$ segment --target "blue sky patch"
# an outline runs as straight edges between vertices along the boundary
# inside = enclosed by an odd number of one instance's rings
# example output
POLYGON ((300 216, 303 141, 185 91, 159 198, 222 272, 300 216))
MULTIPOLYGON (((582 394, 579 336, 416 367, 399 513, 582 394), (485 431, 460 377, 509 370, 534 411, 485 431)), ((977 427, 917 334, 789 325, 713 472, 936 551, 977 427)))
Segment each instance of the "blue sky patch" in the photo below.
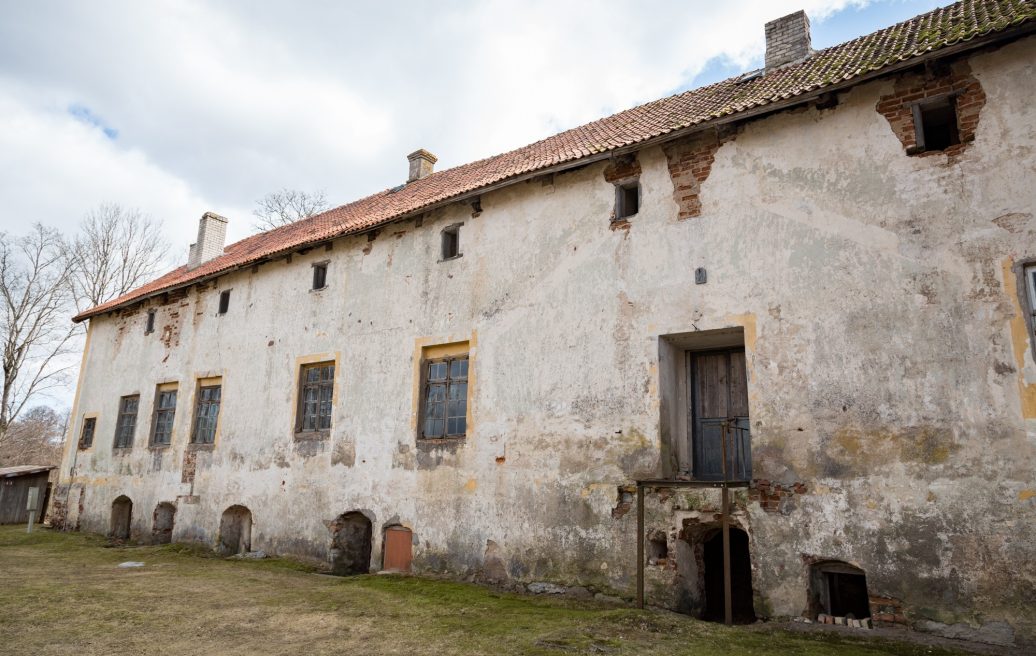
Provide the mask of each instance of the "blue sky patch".
POLYGON ((78 120, 88 125, 99 128, 109 140, 115 140, 118 135, 118 131, 105 123, 100 117, 95 114, 85 105, 78 103, 74 103, 68 107, 68 113, 78 120))

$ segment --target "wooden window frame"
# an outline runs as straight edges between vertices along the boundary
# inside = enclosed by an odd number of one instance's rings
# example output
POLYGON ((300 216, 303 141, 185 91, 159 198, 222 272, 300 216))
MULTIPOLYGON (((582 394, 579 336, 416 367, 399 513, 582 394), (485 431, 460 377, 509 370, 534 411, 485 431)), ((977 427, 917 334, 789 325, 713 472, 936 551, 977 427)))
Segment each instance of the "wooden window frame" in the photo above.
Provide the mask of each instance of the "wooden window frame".
POLYGON ((328 437, 333 426, 336 365, 334 360, 302 364, 299 369, 297 392, 296 415, 294 433, 296 439, 319 439, 328 437), (317 405, 317 428, 306 428, 306 388, 316 388, 318 392, 317 405), (320 427, 320 420, 321 416, 320 407, 325 402, 320 399, 320 392, 328 387, 330 391, 329 411, 326 416, 328 425, 326 428, 320 427), (313 383, 306 382, 308 371, 329 367, 331 368, 329 380, 319 380, 313 383))
POLYGON ((312 264, 312 278, 310 291, 320 291, 326 289, 328 286, 327 276, 330 262, 328 259, 324 261, 318 262, 312 264), (317 287, 318 275, 321 280, 321 285, 317 287))
POLYGON ((116 418, 115 432, 113 442, 113 449, 117 450, 132 449, 135 436, 137 418, 139 413, 139 402, 140 398, 139 394, 120 396, 119 406, 116 418), (132 412, 126 411, 126 406, 132 400, 135 404, 132 412), (128 417, 128 431, 126 430, 127 424, 123 419, 128 417), (124 434, 128 432, 128 437, 124 434))
POLYGON ((1017 265, 1017 278, 1020 282, 1018 290, 1022 309, 1034 360, 1036 360, 1036 258, 1027 258, 1020 261, 1017 265))
POLYGON ((97 418, 93 416, 83 418, 78 446, 79 449, 89 449, 92 447, 96 432, 96 428, 97 418), (87 440, 87 426, 90 425, 89 438, 87 440))
POLYGON ((470 386, 470 352, 464 352, 438 357, 421 359, 421 400, 418 421, 418 440, 426 443, 434 441, 462 441, 466 439, 468 428, 468 409, 470 386), (432 385, 442 385, 444 389, 444 398, 443 402, 444 410, 442 419, 443 427, 441 434, 428 435, 426 431, 427 414, 429 409, 428 395, 432 385), (451 417, 449 413, 450 390, 453 385, 463 383, 464 387, 464 415, 451 417), (430 380, 430 365, 446 364, 446 377, 442 379, 430 380), (449 419, 460 419, 463 418, 465 424, 463 433, 449 433, 449 419), (456 361, 466 361, 465 373, 462 377, 452 375, 452 363, 456 361))
POLYGON ((442 229, 440 236, 440 262, 443 262, 457 259, 463 256, 460 245, 460 231, 464 224, 463 222, 458 222, 450 225, 442 229))
POLYGON ((155 330, 155 326, 157 311, 153 309, 147 311, 146 317, 145 330, 145 335, 152 334, 155 330))
POLYGON ((161 385, 156 388, 149 441, 149 447, 162 448, 171 446, 175 422, 176 409, 178 404, 179 398, 177 386, 165 386, 161 385), (166 441, 158 441, 158 429, 164 415, 169 415, 168 433, 166 441), (174 396, 172 408, 165 408, 161 407, 163 396, 170 394, 174 396))
POLYGON ((614 221, 625 221, 635 216, 639 213, 641 202, 641 191, 639 178, 628 179, 614 183, 615 190, 614 221), (636 206, 633 211, 629 211, 629 205, 627 195, 630 191, 635 191, 635 196, 636 206))
POLYGON ((192 446, 201 447, 210 447, 214 445, 218 434, 220 412, 222 408, 222 380, 203 383, 199 380, 194 402, 194 409, 192 417, 190 442, 192 446), (199 440, 199 423, 203 417, 201 411, 203 407, 207 408, 216 405, 216 412, 213 421, 211 440, 199 440), (203 398, 205 390, 218 389, 218 397, 215 401, 203 398))

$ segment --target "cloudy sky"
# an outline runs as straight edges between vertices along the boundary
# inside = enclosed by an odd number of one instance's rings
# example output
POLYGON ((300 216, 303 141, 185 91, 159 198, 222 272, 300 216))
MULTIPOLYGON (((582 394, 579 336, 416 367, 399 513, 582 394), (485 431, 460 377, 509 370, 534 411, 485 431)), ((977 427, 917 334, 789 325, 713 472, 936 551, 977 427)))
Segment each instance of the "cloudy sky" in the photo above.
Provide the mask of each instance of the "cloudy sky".
POLYGON ((64 2, 0 0, 0 230, 18 232, 33 220, 71 231, 86 211, 105 201, 138 208, 164 221, 177 261, 183 261, 201 214, 208 209, 230 217, 230 241, 252 233, 254 202, 267 192, 285 187, 325 191, 331 204, 341 204, 404 181, 407 153, 422 147, 439 155, 439 169, 495 154, 628 107, 761 66, 764 22, 803 7, 812 18, 814 48, 832 45, 945 4, 920 0, 848 0, 604 1, 528 0, 505 2, 190 2, 64 2))

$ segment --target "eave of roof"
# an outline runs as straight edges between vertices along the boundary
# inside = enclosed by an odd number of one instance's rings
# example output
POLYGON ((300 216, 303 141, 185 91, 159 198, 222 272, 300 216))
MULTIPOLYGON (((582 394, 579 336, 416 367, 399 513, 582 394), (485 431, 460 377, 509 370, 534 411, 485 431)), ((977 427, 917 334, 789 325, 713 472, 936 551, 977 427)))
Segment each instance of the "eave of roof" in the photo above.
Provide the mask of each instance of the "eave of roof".
POLYGON ((0 468, 0 478, 9 478, 46 472, 58 468, 52 465, 41 465, 37 466, 29 465, 24 466, 16 466, 0 468))
POLYGON ((127 294, 78 314, 72 321, 80 321, 166 293, 334 239, 371 230, 532 178, 592 163, 722 124, 782 110, 917 64, 931 58, 942 57, 1031 33, 1036 27, 1036 0, 964 0, 853 40, 815 52, 805 60, 742 83, 739 76, 638 106, 506 153, 431 174, 398 190, 387 190, 284 227, 255 235, 228 246, 222 255, 189 272, 182 266, 127 294))

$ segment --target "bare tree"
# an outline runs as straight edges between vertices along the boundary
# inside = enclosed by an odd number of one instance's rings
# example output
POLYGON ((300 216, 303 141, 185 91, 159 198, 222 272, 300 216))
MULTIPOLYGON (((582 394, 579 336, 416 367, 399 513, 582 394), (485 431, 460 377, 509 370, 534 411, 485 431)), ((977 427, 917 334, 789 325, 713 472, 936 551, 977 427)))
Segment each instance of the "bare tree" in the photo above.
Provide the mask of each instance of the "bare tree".
POLYGON ((0 316, 0 365, 3 377, 0 393, 0 446, 5 441, 9 426, 19 415, 31 398, 61 384, 67 366, 62 363, 62 357, 69 352, 69 342, 75 332, 68 315, 71 304, 71 293, 64 241, 58 231, 34 223, 28 235, 17 239, 0 232, 0 302, 3 306, 0 316))
POLYGON ((257 219, 254 226, 257 230, 264 231, 290 224, 317 214, 328 208, 325 192, 321 190, 312 193, 289 189, 282 189, 281 191, 269 193, 256 203, 257 207, 252 213, 257 219))
POLYGON ((0 466, 31 465, 60 465, 62 445, 68 418, 68 411, 59 412, 48 406, 36 406, 27 411, 9 426, 7 439, 0 447, 0 466))
POLYGON ((126 209, 114 203, 105 203, 87 214, 80 226, 80 232, 68 243, 69 282, 77 310, 82 311, 122 295, 154 278, 159 271, 169 247, 163 236, 161 223, 135 209, 126 209))

